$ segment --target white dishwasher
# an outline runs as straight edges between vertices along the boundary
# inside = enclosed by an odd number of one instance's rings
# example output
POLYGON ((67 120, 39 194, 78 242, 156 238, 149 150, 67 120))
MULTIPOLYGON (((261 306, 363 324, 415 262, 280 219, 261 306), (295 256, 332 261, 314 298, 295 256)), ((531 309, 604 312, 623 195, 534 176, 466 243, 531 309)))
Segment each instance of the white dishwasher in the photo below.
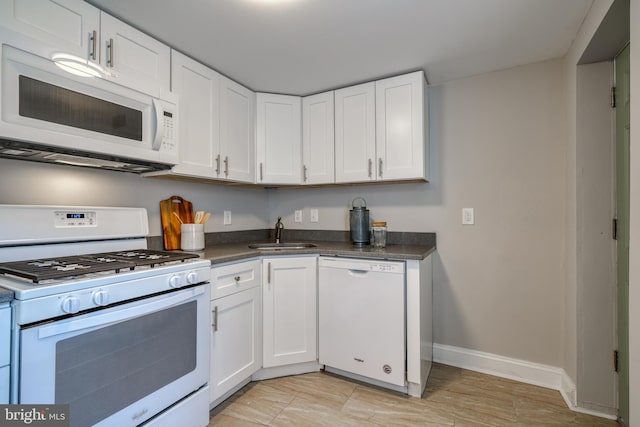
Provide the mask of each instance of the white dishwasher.
POLYGON ((319 257, 319 362, 328 368, 332 368, 398 386, 405 386, 406 355, 405 320, 405 263, 382 260, 326 257, 319 257))

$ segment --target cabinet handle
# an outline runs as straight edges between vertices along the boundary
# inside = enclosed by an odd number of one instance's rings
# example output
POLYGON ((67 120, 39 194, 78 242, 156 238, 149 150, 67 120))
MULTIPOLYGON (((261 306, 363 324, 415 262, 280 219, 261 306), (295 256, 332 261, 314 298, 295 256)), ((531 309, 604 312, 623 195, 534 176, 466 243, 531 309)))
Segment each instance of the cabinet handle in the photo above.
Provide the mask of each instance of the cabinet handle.
POLYGON ((263 164, 262 161, 259 165, 259 171, 260 181, 264 180, 263 179, 263 164))
POLYGON ((308 178, 307 173, 307 169, 306 165, 303 165, 303 178, 304 182, 307 182, 308 178))
POLYGON ((224 159, 225 166, 225 170, 224 172, 226 177, 228 177, 229 171, 229 161, 228 156, 225 156, 225 161, 224 159))
POLYGON ((216 160, 216 170, 215 168, 216 175, 219 175, 220 173, 220 164, 221 156, 218 154, 216 157, 215 162, 216 160))
POLYGON ((112 68, 114 67, 114 51, 113 53, 114 47, 113 40, 114 39, 110 38, 108 43, 107 44, 107 65, 112 68))
POLYGON ((235 282, 239 282, 241 278, 239 277, 241 276, 235 276, 234 278, 235 282))
POLYGON ((213 320, 212 324, 213 330, 215 333, 218 329, 218 308, 216 305, 212 311, 213 320))
POLYGON ((271 284, 271 264, 272 263, 268 262, 267 280, 267 283, 271 284))
POLYGON ((368 160, 368 177, 371 178, 372 176, 372 160, 370 157, 368 160))
POLYGON ((380 156, 379 161, 379 167, 378 174, 379 172, 379 177, 382 177, 383 175, 383 160, 380 156))
POLYGON ((89 54, 91 59, 95 61, 96 59, 97 35, 97 31, 93 30, 90 36, 89 40, 91 44, 91 49, 89 54))

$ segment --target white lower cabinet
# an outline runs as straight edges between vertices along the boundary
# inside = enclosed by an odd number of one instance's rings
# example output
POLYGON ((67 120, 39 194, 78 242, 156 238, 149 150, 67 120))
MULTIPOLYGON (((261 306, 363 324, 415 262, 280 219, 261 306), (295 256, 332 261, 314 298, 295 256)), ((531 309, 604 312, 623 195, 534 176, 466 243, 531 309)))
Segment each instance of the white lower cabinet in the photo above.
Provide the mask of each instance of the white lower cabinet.
POLYGON ((317 257, 276 257, 263 259, 263 364, 265 368, 316 361, 317 357, 317 257))
POLYGON ((211 310, 212 330, 210 364, 210 403, 215 403, 219 399, 224 398, 259 370, 262 364, 262 311, 260 269, 260 260, 254 260, 216 267, 212 268, 212 293, 211 310))
POLYGON ((10 361, 10 353, 11 317, 10 307, 6 303, 4 306, 0 303, 0 404, 9 404, 9 391, 10 387, 9 376, 10 369, 9 365, 10 361))

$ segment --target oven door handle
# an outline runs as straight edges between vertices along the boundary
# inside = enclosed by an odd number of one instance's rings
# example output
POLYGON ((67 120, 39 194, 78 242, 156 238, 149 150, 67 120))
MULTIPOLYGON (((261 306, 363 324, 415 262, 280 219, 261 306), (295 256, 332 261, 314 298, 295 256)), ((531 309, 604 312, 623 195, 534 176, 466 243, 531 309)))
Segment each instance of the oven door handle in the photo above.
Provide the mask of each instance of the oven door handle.
POLYGON ((155 297, 153 301, 144 303, 144 300, 131 307, 124 306, 111 312, 102 314, 100 312, 87 314, 84 318, 73 318, 68 321, 57 322, 53 324, 40 327, 38 331, 38 338, 42 339, 62 334, 66 334, 96 327, 102 327, 128 320, 177 305, 205 293, 205 286, 199 286, 172 294, 155 297))

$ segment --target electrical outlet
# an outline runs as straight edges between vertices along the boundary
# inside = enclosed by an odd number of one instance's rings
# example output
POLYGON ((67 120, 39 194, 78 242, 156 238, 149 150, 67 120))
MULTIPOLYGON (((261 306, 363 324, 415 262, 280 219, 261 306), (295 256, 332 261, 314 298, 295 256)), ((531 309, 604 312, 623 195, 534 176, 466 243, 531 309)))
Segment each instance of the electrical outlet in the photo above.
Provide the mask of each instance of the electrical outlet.
POLYGON ((231 211, 224 211, 224 215, 223 224, 226 225, 231 225, 232 223, 232 215, 231 211))
POLYGON ((474 208, 463 208, 462 211, 462 224, 465 225, 474 225, 474 208))
POLYGON ((303 222, 302 221, 302 210, 295 210, 294 213, 294 222, 299 223, 303 222))
POLYGON ((318 209, 310 209, 310 222, 315 223, 319 222, 319 216, 318 209))

